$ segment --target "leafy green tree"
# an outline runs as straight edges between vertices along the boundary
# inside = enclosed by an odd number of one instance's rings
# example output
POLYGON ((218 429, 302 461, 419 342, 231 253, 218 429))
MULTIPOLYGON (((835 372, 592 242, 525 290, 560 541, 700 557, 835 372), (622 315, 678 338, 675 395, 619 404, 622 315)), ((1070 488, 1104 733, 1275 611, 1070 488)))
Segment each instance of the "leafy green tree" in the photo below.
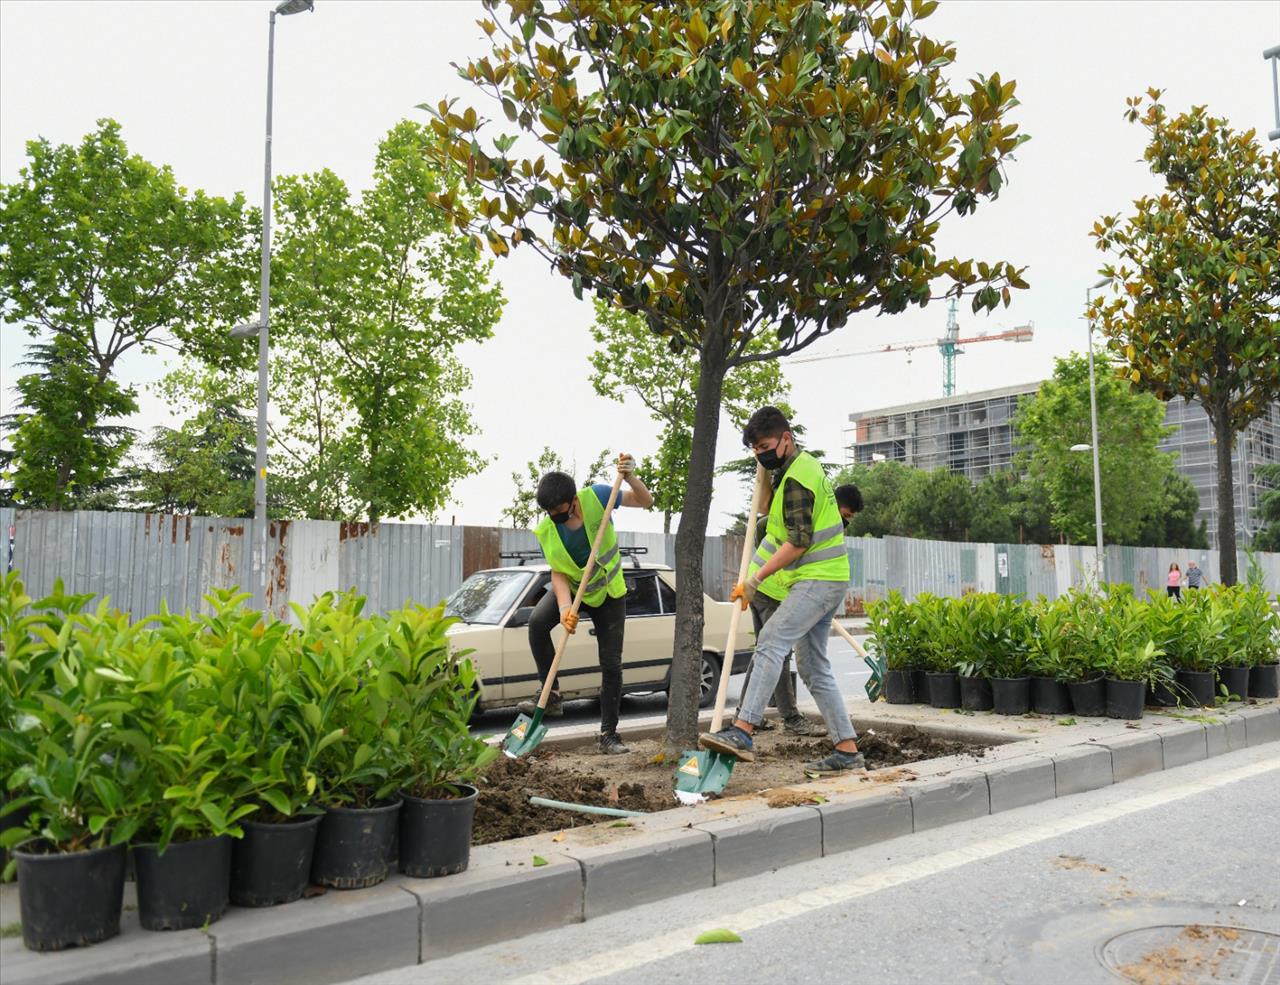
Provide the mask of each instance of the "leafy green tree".
POLYGON ((1150 133, 1144 159, 1165 184, 1159 194, 1138 199, 1131 217, 1105 216, 1092 227, 1096 245, 1116 258, 1102 269, 1111 280, 1115 297, 1095 300, 1092 311, 1135 384, 1164 400, 1179 395, 1204 407, 1216 435, 1218 530, 1222 582, 1231 586, 1237 579, 1233 460, 1235 437, 1280 397, 1280 152, 1264 153, 1253 130, 1238 132, 1200 105, 1171 118, 1160 101, 1162 92, 1151 88, 1145 110, 1140 96, 1128 100, 1127 119, 1139 123, 1150 133))
POLYGON ((908 483, 899 506, 899 519, 906 536, 953 541, 968 540, 974 509, 974 487, 966 477, 942 467, 928 472, 917 470, 912 482, 908 483))
MULTIPOLYGON (((576 472, 576 462, 566 464, 550 446, 545 446, 538 458, 527 462, 523 470, 510 473, 514 490, 513 500, 499 515, 516 529, 532 529, 540 520, 541 511, 536 502, 536 488, 541 477, 550 471, 560 471, 573 476, 576 472)), ((604 480, 612 482, 609 465, 613 457, 609 450, 603 450, 591 464, 583 481, 584 485, 604 480)))
POLYGON ((119 358, 134 348, 150 353, 160 346, 225 365, 235 352, 225 329, 252 312, 254 295, 249 285, 257 265, 253 216, 239 195, 229 200, 182 188, 171 171, 129 153, 116 122, 103 119, 78 147, 34 140, 27 143, 27 160, 16 182, 0 186, 0 314, 7 346, 18 331, 58 346, 57 372, 18 386, 27 409, 23 431, 13 439, 13 464, 21 497, 52 509, 81 504, 78 498, 118 464, 128 445, 121 434, 104 441, 103 422, 136 410, 131 393, 113 380, 119 358), (49 412, 57 419, 31 420, 49 412))
POLYGON ((1196 519, 1200 504, 1199 492, 1187 477, 1171 471, 1165 477, 1163 490, 1159 501, 1143 521, 1135 545, 1140 546, 1170 547, 1199 549, 1207 549, 1209 545, 1205 521, 1196 519))
POLYGON ((864 507, 847 527, 850 536, 866 536, 879 537, 904 535, 901 519, 901 504, 920 471, 897 461, 888 460, 869 465, 859 464, 845 468, 834 477, 833 484, 838 485, 849 483, 857 485, 863 497, 864 507))
MULTIPOLYGON (((1017 443, 1025 449, 1018 457, 1018 467, 1044 488, 1051 507, 1053 525, 1070 543, 1092 543, 1096 536, 1091 454, 1071 451, 1071 446, 1091 442, 1089 370, 1086 358, 1075 354, 1056 361, 1054 373, 1035 394, 1022 399, 1014 421, 1017 443)), ((1117 544, 1136 544, 1144 519, 1157 511, 1164 502, 1165 483, 1173 468, 1173 456, 1158 450, 1158 443, 1171 430, 1163 426, 1164 406, 1152 395, 1134 392, 1127 382, 1104 369, 1096 380, 1104 540, 1117 544)))
POLYGON ((487 193, 475 204, 447 194, 438 199, 460 225, 480 232, 498 256, 527 244, 574 284, 641 317, 677 351, 693 349, 700 360, 687 487, 677 538, 678 617, 666 740, 676 750, 694 741, 703 626, 701 562, 709 514, 725 375, 736 366, 799 351, 864 312, 896 313, 929 302, 938 283, 949 282, 948 294, 973 292, 975 310, 993 310, 1023 281, 1013 266, 939 257, 935 243, 945 218, 968 214, 1002 186, 1001 167, 1022 140, 1008 117, 1015 85, 994 75, 951 88, 956 49, 919 31, 937 0, 817 2, 813 0, 686 0, 646 5, 597 0, 551 5, 538 0, 486 0, 486 9, 508 14, 481 21, 492 51, 460 69, 529 140, 553 147, 559 164, 511 154, 518 137, 510 132, 482 142, 483 117, 444 100, 433 109, 441 159, 462 162, 487 193), (767 352, 750 348, 768 326, 776 326, 779 344, 767 352))
POLYGON ((138 409, 133 389, 122 389, 113 379, 100 380, 88 354, 69 336, 55 336, 51 341, 29 345, 30 356, 24 364, 37 370, 20 377, 16 386, 19 396, 17 412, 0 419, 0 428, 9 433, 10 449, 0 451, 0 466, 9 482, 8 498, 14 505, 36 509, 100 509, 113 507, 125 479, 120 466, 134 438, 133 429, 109 422, 127 417, 138 409))
POLYGON ((1061 536, 1053 529, 1050 518, 1051 510, 1043 486, 1020 475, 1011 468, 989 474, 975 486, 972 526, 970 530, 970 540, 986 543, 1053 543, 1061 536))
POLYGON ((1280 552, 1280 465, 1263 465, 1257 469, 1259 478, 1272 487, 1259 498, 1258 515, 1263 524, 1253 539, 1252 548, 1259 551, 1280 552))
POLYGON ((223 395, 177 428, 157 427, 147 447, 152 460, 136 469, 131 499, 143 510, 209 516, 242 517, 253 515, 256 423, 240 411, 231 397, 223 395))
MULTIPOLYGON (((598 298, 595 302, 596 318, 591 330, 596 347, 591 357, 593 388, 601 395, 622 403, 638 399, 661 429, 658 452, 639 463, 642 478, 653 476, 655 507, 663 512, 665 532, 669 534, 672 516, 681 512, 686 491, 700 366, 697 352, 687 348, 676 354, 661 336, 651 332, 644 320, 598 298)), ((784 402, 790 389, 777 362, 746 363, 726 373, 723 387, 723 408, 731 426, 740 430, 752 412, 762 405, 784 402)), ((775 337, 767 333, 754 341, 753 351, 769 351, 778 345, 775 337)))

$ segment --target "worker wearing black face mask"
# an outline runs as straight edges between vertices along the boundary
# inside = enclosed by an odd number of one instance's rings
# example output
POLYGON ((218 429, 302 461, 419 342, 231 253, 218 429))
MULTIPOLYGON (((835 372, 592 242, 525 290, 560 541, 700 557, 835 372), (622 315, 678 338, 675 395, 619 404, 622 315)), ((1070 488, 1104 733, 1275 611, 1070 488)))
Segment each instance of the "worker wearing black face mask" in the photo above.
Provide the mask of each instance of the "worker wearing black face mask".
MULTIPOLYGON (((575 633, 579 617, 569 610, 611 491, 609 485, 597 484, 577 491, 573 478, 559 471, 543 475, 536 490, 536 502, 548 516, 534 531, 551 570, 551 590, 537 603, 528 625, 530 645, 542 682, 546 679, 556 652, 550 635, 558 622, 569 633, 575 633)), ((620 712, 626 589, 615 535, 608 529, 580 606, 590 616, 597 640, 601 675, 601 722, 600 751, 609 755, 629 752, 616 732, 620 712)), ((654 498, 636 474, 633 456, 622 454, 616 464, 628 487, 620 491, 615 506, 651 507, 654 498)), ((546 718, 563 715, 562 695, 554 683, 545 712, 546 718)), ((520 712, 533 715, 533 701, 520 703, 520 712)))

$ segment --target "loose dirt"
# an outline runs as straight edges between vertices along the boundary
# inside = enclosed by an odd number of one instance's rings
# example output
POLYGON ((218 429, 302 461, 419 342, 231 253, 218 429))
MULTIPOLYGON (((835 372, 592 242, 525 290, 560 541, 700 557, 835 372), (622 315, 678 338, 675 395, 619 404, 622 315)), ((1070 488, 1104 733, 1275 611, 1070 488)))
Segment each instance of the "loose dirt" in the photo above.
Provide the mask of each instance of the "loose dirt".
MULTIPOLYGON (((602 817, 529 805, 530 795, 574 803, 650 812, 674 808, 673 781, 674 763, 662 761, 660 740, 629 741, 630 755, 603 757, 590 748, 568 750, 543 747, 522 760, 499 757, 480 779, 473 843, 482 844, 599 822, 602 817)), ((802 739, 777 731, 757 734, 754 763, 738 763, 722 796, 731 797, 776 790, 771 807, 818 802, 809 791, 778 789, 805 783, 802 764, 825 756, 832 749, 828 739, 802 739)), ((985 745, 938 738, 913 727, 897 732, 863 733, 857 741, 871 771, 870 781, 903 782, 915 779, 915 772, 901 767, 928 759, 956 755, 983 756, 985 745)))

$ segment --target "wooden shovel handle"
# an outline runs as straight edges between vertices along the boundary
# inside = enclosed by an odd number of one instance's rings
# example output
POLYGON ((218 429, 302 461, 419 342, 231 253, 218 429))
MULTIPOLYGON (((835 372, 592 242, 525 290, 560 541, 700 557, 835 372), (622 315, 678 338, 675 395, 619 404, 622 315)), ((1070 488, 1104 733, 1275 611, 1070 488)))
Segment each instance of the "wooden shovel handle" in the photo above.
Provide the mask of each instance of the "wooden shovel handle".
MULTIPOLYGON (((577 613, 587 585, 594 568, 597 555, 607 527, 623 481, 623 476, 620 470, 616 476, 602 518, 591 547, 578 588, 574 596, 569 610, 572 615, 577 613)), ((572 634, 566 631, 559 643, 550 669, 541 691, 537 706, 545 709, 563 655, 572 634)))
MULTIPOLYGON (((731 601, 732 609, 725 651, 723 657, 711 727, 712 732, 720 731, 722 724, 729 680, 732 672, 739 618, 743 610, 739 602, 731 601)), ((737 580, 737 584, 743 584, 746 580, 751 558, 755 547, 756 517, 762 511, 764 491, 768 484, 766 470, 758 463, 750 513, 748 517, 737 580)))
POLYGON ((854 649, 860 657, 866 658, 867 655, 865 650, 852 634, 850 634, 833 616, 832 625, 837 631, 854 649))

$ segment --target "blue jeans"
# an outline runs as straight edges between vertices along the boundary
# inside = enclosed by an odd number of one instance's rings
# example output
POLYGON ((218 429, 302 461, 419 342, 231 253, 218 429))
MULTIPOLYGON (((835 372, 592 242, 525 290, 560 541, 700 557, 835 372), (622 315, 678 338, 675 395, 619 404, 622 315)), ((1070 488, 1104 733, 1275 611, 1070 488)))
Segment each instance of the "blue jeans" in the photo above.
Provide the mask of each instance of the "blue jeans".
POLYGON ((827 655, 831 622, 845 595, 847 587, 845 582, 807 580, 798 582, 761 630, 757 638, 751 674, 738 717, 753 725, 759 725, 770 697, 776 686, 787 656, 794 646, 798 673, 815 700, 834 742, 857 738, 827 655))

